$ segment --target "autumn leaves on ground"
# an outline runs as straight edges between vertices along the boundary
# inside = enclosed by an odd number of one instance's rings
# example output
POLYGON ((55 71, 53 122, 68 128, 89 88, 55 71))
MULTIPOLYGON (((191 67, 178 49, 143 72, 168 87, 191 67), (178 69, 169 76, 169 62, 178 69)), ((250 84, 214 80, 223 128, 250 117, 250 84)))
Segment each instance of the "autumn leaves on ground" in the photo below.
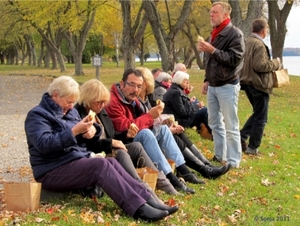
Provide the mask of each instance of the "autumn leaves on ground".
MULTIPOLYGON (((207 180, 205 185, 189 185, 196 190, 196 194, 179 197, 167 195, 157 191, 158 196, 170 204, 180 205, 180 210, 176 213, 155 224, 164 225, 177 225, 181 224, 192 225, 299 225, 300 189, 300 151, 299 137, 300 133, 299 119, 300 103, 298 91, 300 83, 300 77, 291 76, 291 85, 285 88, 275 89, 270 101, 268 123, 266 127, 259 155, 255 156, 244 155, 240 168, 231 170, 227 174, 216 180, 207 180)), ((61 200, 54 200, 50 203, 40 205, 38 210, 25 213, 13 213, 5 210, 5 204, 1 206, 0 215, 0 225, 9 225, 14 223, 21 225, 90 225, 98 223, 105 225, 155 225, 153 224, 134 220, 123 213, 106 195, 102 199, 95 200, 74 195, 61 200)), ((112 83, 120 80, 123 68, 117 68, 112 65, 107 65, 100 68, 100 79, 109 89, 112 83)), ((213 157, 213 142, 201 139, 195 131, 190 129, 186 131, 189 136, 208 158, 213 157)), ((203 79, 203 71, 194 69, 188 71, 191 76, 191 84, 195 87, 192 94, 206 102, 206 98, 200 94, 200 89, 203 79)), ((240 91, 239 109, 240 125, 244 123, 251 113, 251 108, 245 93, 240 91)), ((51 74, 45 69, 27 71, 19 66, 10 66, 6 68, 1 65, 4 69, 1 75, 9 74, 13 71, 22 71, 28 74, 51 74)), ((74 77, 81 83, 95 76, 94 68, 87 67, 87 76, 74 77)), ((6 169, 22 173, 30 174, 30 170, 26 168, 19 169, 6 169)), ((146 67, 152 68, 160 66, 156 63, 146 63, 146 67)), ((5 144, 1 144, 1 152, 6 150, 5 144)), ((68 72, 63 74, 72 74, 72 68, 68 68, 68 72)), ((1 203, 3 203, 3 191, 0 192, 1 203)), ((52 71, 53 75, 58 76, 59 72, 52 71)))

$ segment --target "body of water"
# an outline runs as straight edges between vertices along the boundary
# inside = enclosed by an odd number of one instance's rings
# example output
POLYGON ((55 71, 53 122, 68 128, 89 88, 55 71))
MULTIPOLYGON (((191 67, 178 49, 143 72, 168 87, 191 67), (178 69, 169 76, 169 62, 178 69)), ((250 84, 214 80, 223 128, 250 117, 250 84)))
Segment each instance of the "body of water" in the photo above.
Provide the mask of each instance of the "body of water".
POLYGON ((283 58, 283 62, 284 68, 287 68, 288 70, 289 75, 295 75, 300 76, 300 56, 284 56, 283 58))

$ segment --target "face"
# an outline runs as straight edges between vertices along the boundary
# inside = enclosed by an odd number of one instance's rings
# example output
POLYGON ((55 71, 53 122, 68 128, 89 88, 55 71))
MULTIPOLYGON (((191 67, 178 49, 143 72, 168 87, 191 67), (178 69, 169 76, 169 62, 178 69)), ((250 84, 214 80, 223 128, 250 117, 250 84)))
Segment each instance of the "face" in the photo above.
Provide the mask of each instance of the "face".
POLYGON ((97 114, 100 113, 103 108, 107 105, 108 101, 106 100, 96 100, 98 101, 94 101, 90 103, 90 105, 89 109, 93 111, 97 114))
POLYGON ((73 108, 76 101, 77 101, 77 97, 75 96, 71 96, 61 97, 55 92, 52 97, 52 98, 62 109, 64 114, 66 114, 69 110, 73 108))
POLYGON ((263 29, 262 33, 261 37, 262 35, 262 39, 263 39, 267 36, 268 32, 268 27, 267 27, 263 29))
POLYGON ((154 75, 153 73, 153 75, 154 81, 162 71, 158 70, 157 71, 154 75))
POLYGON ((133 101, 138 97, 140 93, 143 88, 143 78, 141 77, 135 76, 133 73, 128 75, 127 81, 121 81, 120 86, 122 88, 120 88, 123 94, 129 103, 133 101))
POLYGON ((170 78, 167 82, 167 83, 170 87, 172 84, 172 80, 170 78))
POLYGON ((180 68, 180 71, 187 72, 187 70, 185 66, 182 66, 181 70, 180 68))
POLYGON ((184 79, 180 85, 183 89, 187 89, 189 86, 189 80, 188 79, 184 79))
POLYGON ((211 8, 210 13, 210 21, 212 26, 215 27, 220 25, 224 20, 228 18, 228 16, 229 16, 227 12, 224 12, 224 10, 222 6, 220 5, 215 5, 211 8))

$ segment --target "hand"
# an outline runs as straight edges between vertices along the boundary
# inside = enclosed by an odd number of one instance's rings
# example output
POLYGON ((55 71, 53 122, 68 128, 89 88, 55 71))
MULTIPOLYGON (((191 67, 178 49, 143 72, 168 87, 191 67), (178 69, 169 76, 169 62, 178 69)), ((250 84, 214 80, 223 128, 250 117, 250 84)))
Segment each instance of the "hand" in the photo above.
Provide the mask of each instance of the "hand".
POLYGON ((277 57, 277 61, 279 62, 279 69, 283 68, 282 67, 282 64, 280 59, 281 58, 277 57))
MULTIPOLYGON (((96 128, 93 126, 91 126, 88 130, 88 131, 83 134, 83 137, 87 139, 90 139, 94 137, 96 133, 96 128)), ((104 132, 103 130, 102 132, 104 132)))
POLYGON ((211 54, 215 51, 215 47, 213 47, 210 43, 205 41, 200 41, 202 42, 198 42, 198 51, 203 52, 207 52, 211 54))
POLYGON ((205 106, 203 101, 198 101, 200 102, 196 104, 199 106, 199 108, 203 108, 205 106))
POLYGON ((171 125, 173 122, 170 118, 166 118, 168 119, 163 120, 161 124, 164 125, 171 126, 171 125))
POLYGON ((176 133, 179 134, 183 132, 184 132, 185 129, 183 129, 185 128, 180 125, 177 125, 176 128, 176 133))
POLYGON ((153 119, 154 119, 158 118, 161 114, 164 108, 164 104, 165 105, 162 101, 160 104, 150 109, 148 113, 150 114, 153 119))
POLYGON ((87 115, 85 118, 84 118, 73 127, 72 126, 72 130, 73 136, 75 136, 79 134, 83 134, 87 132, 88 132, 88 131, 92 126, 93 128, 93 123, 91 120, 90 122, 87 115))
POLYGON ((129 138, 134 138, 139 131, 139 129, 136 124, 132 123, 129 128, 126 135, 128 139, 129 138))
POLYGON ((207 94, 208 86, 209 83, 207 82, 205 82, 202 87, 202 94, 206 95, 207 94))
POLYGON ((184 130, 184 128, 182 126, 178 125, 176 125, 172 124, 169 128, 172 134, 179 134, 183 132, 184 130))
POLYGON ((193 96, 190 98, 190 102, 193 102, 197 99, 195 98, 197 97, 193 96))
POLYGON ((126 151, 127 153, 127 149, 123 142, 119 140, 112 139, 112 147, 113 147, 117 149, 121 149, 126 151))

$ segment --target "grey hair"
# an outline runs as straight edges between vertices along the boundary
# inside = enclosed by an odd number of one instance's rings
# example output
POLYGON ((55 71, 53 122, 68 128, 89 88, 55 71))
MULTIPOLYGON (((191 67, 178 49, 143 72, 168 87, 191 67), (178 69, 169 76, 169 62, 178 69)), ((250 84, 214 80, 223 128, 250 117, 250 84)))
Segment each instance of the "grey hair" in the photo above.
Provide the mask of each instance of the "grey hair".
POLYGON ((172 80, 172 77, 169 73, 165 72, 161 72, 157 77, 155 80, 158 82, 160 82, 165 81, 172 80))
POLYGON ((59 97, 65 97, 74 96, 78 98, 79 96, 79 85, 72 77, 63 75, 64 76, 62 76, 55 78, 49 86, 47 90, 49 95, 52 96, 56 92, 58 93, 59 97))
POLYGON ((185 64, 181 63, 177 63, 174 68, 174 72, 181 71, 183 70, 184 67, 186 71, 186 67, 185 64))
POLYGON ((178 84, 178 85, 182 84, 183 80, 188 79, 189 79, 189 74, 185 73, 187 72, 177 71, 174 76, 172 80, 172 82, 178 84))

